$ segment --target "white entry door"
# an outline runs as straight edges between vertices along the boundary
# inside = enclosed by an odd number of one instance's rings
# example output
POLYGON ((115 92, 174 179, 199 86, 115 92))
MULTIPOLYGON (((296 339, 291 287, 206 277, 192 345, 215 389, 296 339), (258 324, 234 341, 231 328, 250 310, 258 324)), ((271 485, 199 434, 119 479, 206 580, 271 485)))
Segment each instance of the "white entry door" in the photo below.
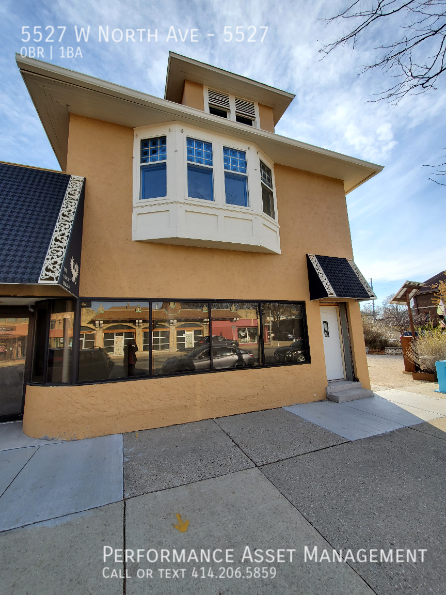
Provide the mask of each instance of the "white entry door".
POLYGON ((320 307, 321 320, 325 357, 327 380, 333 380, 344 379, 345 376, 339 324, 339 310, 337 306, 330 306, 328 307, 320 307))

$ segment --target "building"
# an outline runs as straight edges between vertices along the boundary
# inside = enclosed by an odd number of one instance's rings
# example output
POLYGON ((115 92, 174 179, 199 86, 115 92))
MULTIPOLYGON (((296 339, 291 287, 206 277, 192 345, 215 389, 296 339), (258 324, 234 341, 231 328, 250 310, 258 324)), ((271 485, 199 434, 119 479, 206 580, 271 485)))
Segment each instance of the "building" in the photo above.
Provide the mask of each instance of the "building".
POLYGON ((435 299, 438 298, 438 284, 441 282, 446 282, 446 272, 442 271, 424 282, 422 286, 418 291, 413 299, 414 307, 415 310, 418 315, 428 314, 431 321, 436 324, 439 318, 439 311, 438 306, 435 302, 435 299))
POLYGON ((275 127, 294 95, 196 61, 170 53, 164 100, 42 62, 17 56, 18 66, 63 172, 56 172, 2 163, 0 198, 5 232, 0 240, 0 317, 29 322, 23 389, 18 381, 16 397, 0 410, 4 417, 24 414, 24 432, 32 436, 79 438, 156 427, 324 399, 327 383, 333 379, 360 380, 364 388, 370 388, 358 301, 376 298, 354 263, 345 196, 380 171, 382 167, 274 134, 275 127))

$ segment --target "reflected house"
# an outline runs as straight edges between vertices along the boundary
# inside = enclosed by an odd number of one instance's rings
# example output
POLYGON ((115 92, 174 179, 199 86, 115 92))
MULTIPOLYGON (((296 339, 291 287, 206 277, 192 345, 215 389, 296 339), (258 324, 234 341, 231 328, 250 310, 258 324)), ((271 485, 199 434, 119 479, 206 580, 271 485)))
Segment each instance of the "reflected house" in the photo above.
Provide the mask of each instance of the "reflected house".
POLYGON ((28 332, 28 323, 27 319, 15 319, 4 319, 0 320, 0 363, 2 362, 19 363, 24 361, 26 353, 26 347, 28 332))
POLYGON ((33 59, 16 56, 18 67, 61 167, 61 172, 0 162, 0 419, 24 418, 24 430, 29 436, 75 438, 146 429, 324 399, 330 382, 338 380, 370 386, 358 302, 376 297, 354 262, 345 195, 381 171, 383 167, 275 134, 275 128, 295 95, 170 52, 164 98, 158 98, 33 59))

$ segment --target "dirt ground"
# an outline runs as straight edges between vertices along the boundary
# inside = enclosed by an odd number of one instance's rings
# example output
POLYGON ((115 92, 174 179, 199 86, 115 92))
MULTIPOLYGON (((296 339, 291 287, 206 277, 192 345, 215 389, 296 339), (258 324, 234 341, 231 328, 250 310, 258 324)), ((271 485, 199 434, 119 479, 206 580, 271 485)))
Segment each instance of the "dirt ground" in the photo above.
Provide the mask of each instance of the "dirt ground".
POLYGON ((392 388, 446 399, 446 394, 433 392, 440 387, 437 383, 427 382, 413 379, 411 375, 403 373, 404 369, 404 364, 402 355, 368 355, 367 357, 372 390, 380 390, 392 388))

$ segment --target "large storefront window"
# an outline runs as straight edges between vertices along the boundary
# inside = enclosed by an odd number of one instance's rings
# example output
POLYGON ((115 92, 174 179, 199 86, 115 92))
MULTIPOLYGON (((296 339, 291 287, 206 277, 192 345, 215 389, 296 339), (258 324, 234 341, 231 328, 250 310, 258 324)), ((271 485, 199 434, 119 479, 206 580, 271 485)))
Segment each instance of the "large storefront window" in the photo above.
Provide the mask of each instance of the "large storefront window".
POLYGON ((81 323, 78 378, 79 382, 134 377, 143 377, 149 374, 150 359, 148 345, 147 329, 149 322, 149 302, 133 302, 83 301, 81 309, 81 323))
POLYGON ((260 365, 260 346, 259 342, 260 330, 259 303, 214 302, 211 310, 212 320, 213 347, 215 351, 214 369, 251 367, 260 365))
POLYGON ((154 376, 210 370, 210 356, 208 336, 209 332, 209 315, 207 302, 153 302, 152 309, 153 341, 153 357, 152 362, 154 376))
POLYGON ((262 303, 262 316, 264 332, 264 357, 265 364, 286 364, 307 363, 309 356, 305 320, 304 305, 297 303, 277 303, 262 303))
MULTIPOLYGON (((32 376, 33 382, 55 384, 77 382, 97 382, 130 378, 143 378, 278 365, 304 364, 310 362, 304 302, 276 302, 196 301, 113 301, 101 300, 81 300, 78 318, 74 300, 50 300, 40 303, 36 308, 35 334, 32 376)), ((26 342, 17 340, 16 357, 26 348, 26 342)), ((0 357, 6 358, 8 352, 5 340, 0 347, 0 357)))

